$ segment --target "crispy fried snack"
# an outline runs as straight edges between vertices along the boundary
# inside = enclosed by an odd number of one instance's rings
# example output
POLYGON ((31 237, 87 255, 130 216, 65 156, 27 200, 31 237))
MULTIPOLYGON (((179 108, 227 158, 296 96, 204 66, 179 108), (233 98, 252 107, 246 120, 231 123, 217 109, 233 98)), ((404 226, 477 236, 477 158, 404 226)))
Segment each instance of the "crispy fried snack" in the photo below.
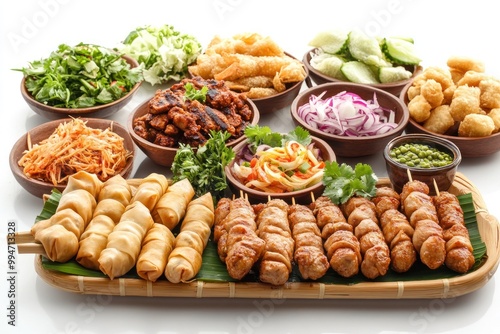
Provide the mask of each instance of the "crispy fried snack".
POLYGON ((420 89, 420 93, 426 101, 430 104, 431 108, 435 108, 441 105, 444 99, 444 96, 441 84, 437 82, 437 81, 433 79, 429 79, 422 84, 420 89))
POLYGON ((450 105, 441 105, 432 110, 428 119, 423 123, 423 127, 432 132, 440 134, 443 134, 449 130, 455 123, 453 118, 450 113, 450 105))
POLYGON ((487 79, 479 81, 479 87, 481 92, 480 97, 480 107, 484 109, 489 109, 500 108, 500 81, 496 79, 491 78, 487 79))
POLYGON ((500 128, 500 108, 495 108, 491 110, 490 111, 487 115, 492 118, 495 128, 493 132, 494 133, 495 133, 499 132, 500 128))
POLYGON ((453 97, 452 101, 450 105, 450 113, 454 120, 460 122, 464 119, 466 115, 475 113, 476 114, 482 114, 486 113, 480 108, 480 91, 479 87, 469 86, 465 85, 463 86, 458 86, 455 91, 453 97))
POLYGON ((492 118, 486 115, 478 114, 469 114, 464 117, 463 121, 459 124, 458 132, 459 136, 466 137, 482 137, 491 135, 495 129, 495 124, 492 118))

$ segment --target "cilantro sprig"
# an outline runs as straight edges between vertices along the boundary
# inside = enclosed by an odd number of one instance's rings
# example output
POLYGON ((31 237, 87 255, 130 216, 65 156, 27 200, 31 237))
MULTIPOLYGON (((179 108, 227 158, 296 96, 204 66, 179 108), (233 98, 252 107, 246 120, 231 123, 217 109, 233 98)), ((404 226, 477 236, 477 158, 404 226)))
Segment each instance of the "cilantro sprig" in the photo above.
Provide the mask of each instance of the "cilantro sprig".
POLYGON ((215 199, 221 198, 224 194, 228 186, 226 181, 225 168, 232 160, 235 155, 234 150, 230 147, 226 146, 226 140, 230 137, 230 133, 223 131, 217 131, 211 130, 209 138, 204 145, 195 149, 189 145, 180 144, 172 165, 173 181, 178 181, 185 178, 189 180, 195 190, 197 196, 200 196, 210 191, 215 199))
POLYGON ((191 82, 189 82, 184 85, 185 91, 184 98, 190 100, 196 100, 202 103, 206 102, 206 96, 208 92, 208 88, 207 86, 203 86, 202 88, 198 90, 191 82))
POLYGON ((334 204, 343 204, 350 198, 354 196, 359 196, 367 198, 375 196, 376 192, 376 185, 377 179, 370 165, 361 163, 356 164, 354 170, 350 165, 343 163, 339 165, 337 161, 326 161, 322 182, 326 186, 323 195, 328 197, 334 204))
POLYGON ((294 140, 305 146, 309 145, 312 140, 310 135, 308 131, 302 127, 298 126, 293 130, 286 134, 284 134, 272 131, 270 127, 266 126, 250 125, 245 128, 245 132, 244 132, 251 150, 255 153, 255 149, 260 145, 267 145, 271 147, 279 147, 283 146, 286 141, 294 140))

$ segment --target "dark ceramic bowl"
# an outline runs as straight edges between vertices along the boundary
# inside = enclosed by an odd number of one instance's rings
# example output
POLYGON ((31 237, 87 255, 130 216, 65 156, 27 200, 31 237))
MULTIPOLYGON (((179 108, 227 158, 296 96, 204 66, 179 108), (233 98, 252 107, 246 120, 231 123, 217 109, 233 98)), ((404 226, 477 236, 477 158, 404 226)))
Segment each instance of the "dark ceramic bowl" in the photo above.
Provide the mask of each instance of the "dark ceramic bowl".
MULTIPOLYGON (((472 158, 488 156, 500 151, 500 131, 489 136, 483 137, 461 137, 457 135, 457 131, 458 127, 454 127, 454 131, 447 134, 440 134, 432 132, 423 127, 422 125, 414 120, 410 117, 406 130, 406 133, 425 134, 441 138, 452 142, 459 148, 463 158, 472 158)), ((412 83, 405 86, 400 95, 400 98, 407 106, 409 101, 408 96, 408 89, 411 87, 412 83)))
MULTIPOLYGON (((241 183, 232 173, 232 167, 236 161, 234 159, 225 169, 226 177, 230 188, 237 197, 243 194, 248 197, 249 201, 253 203, 266 203, 270 198, 277 199, 281 199, 289 203, 295 202, 297 203, 306 204, 311 203, 312 199, 322 195, 325 187, 322 182, 320 182, 314 185, 304 189, 285 193, 273 193, 261 191, 256 189, 250 188, 241 183)), ((322 157, 324 161, 336 161, 336 156, 334 150, 323 140, 317 137, 312 136, 312 142, 314 143, 315 147, 320 149, 322 157)), ((236 154, 244 148, 248 144, 246 139, 234 147, 236 154)))
MULTIPOLYGON (((422 66, 405 66, 405 68, 413 73, 412 77, 406 80, 396 82, 392 83, 384 83, 368 85, 385 91, 386 91, 398 97, 403 88, 410 82, 412 82, 414 77, 419 74, 422 70, 422 66)), ((314 83, 318 85, 326 83, 337 82, 347 82, 332 77, 324 74, 312 67, 310 63, 311 59, 311 54, 317 49, 313 49, 306 52, 303 57, 303 62, 308 71, 309 77, 314 83)), ((308 86, 312 87, 312 82, 307 82, 308 86)))
POLYGON ((295 123, 307 129, 311 134, 324 140, 331 145, 337 156, 346 157, 357 157, 371 155, 383 150, 387 143, 392 139, 398 136, 404 131, 409 119, 409 113, 405 104, 396 96, 383 90, 371 86, 353 83, 343 82, 334 82, 318 85, 301 92, 293 102, 291 106, 291 114, 295 123), (355 93, 365 100, 372 100, 375 93, 380 106, 394 111, 395 115, 394 119, 398 126, 383 134, 370 136, 350 137, 332 134, 324 132, 309 125, 298 115, 298 111, 301 106, 308 103, 311 95, 319 96, 321 93, 326 92, 324 98, 335 95, 344 91, 355 93))
POLYGON ((452 142, 448 140, 434 136, 423 134, 409 134, 393 138, 387 145, 384 150, 383 154, 386 164, 386 169, 390 180, 395 190, 400 193, 403 187, 410 179, 422 181, 428 185, 432 195, 440 191, 447 191, 453 182, 457 169, 462 159, 461 153, 458 147, 452 142), (442 152, 446 152, 452 156, 452 162, 446 166, 425 168, 408 167, 407 165, 400 163, 391 158, 390 151, 394 148, 407 143, 412 143, 425 144, 442 152), (434 184, 435 181, 437 189, 434 184))
MULTIPOLYGON (((149 109, 149 104, 150 98, 138 106, 129 116, 127 123, 127 128, 133 141, 146 156, 158 165, 169 167, 171 166, 177 152, 178 148, 167 147, 155 144, 138 135, 134 130, 134 126, 133 124, 135 119, 148 113, 149 109)), ((257 124, 260 118, 259 110, 251 100, 247 100, 247 102, 253 112, 253 116, 250 123, 253 125, 257 124)), ((226 146, 233 147, 245 139, 245 137, 243 136, 235 140, 228 142, 226 146)))
MULTIPOLYGON (((71 119, 67 118, 47 122, 34 128, 17 140, 10 153, 9 160, 10 168, 15 178, 20 185, 30 193, 38 197, 42 197, 46 194, 50 194, 54 187, 61 191, 66 187, 66 184, 60 184, 56 186, 49 182, 42 181, 27 177, 18 163, 26 150, 28 150, 28 137, 33 145, 42 141, 50 136, 58 126, 62 123, 71 121, 71 119)), ((124 178, 128 178, 132 172, 135 153, 135 149, 133 141, 125 127, 111 120, 88 118, 90 119, 83 119, 88 127, 103 130, 109 128, 124 139, 124 146, 132 154, 124 168, 120 173, 124 178)))
MULTIPOLYGON (((86 108, 63 108, 53 107, 37 101, 26 88, 25 83, 25 78, 23 77, 20 88, 22 96, 32 110, 38 114, 49 119, 58 119, 70 117, 79 118, 77 117, 92 118, 106 118, 114 114, 123 108, 133 97, 141 85, 142 81, 135 84, 133 88, 126 95, 119 99, 110 103, 86 108)), ((138 62, 134 59, 128 56, 124 55, 123 58, 130 64, 132 68, 139 66, 138 62)))

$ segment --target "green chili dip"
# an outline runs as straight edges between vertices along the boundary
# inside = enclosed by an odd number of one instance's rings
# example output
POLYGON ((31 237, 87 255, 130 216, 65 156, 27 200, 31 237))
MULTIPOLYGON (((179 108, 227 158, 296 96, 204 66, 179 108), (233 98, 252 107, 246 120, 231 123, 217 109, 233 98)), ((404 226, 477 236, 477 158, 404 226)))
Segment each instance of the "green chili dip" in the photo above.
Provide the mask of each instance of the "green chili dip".
POLYGON ((389 153, 391 158, 395 161, 409 167, 422 168, 442 167, 451 164, 453 160, 453 157, 450 153, 442 151, 434 147, 425 144, 417 143, 406 143, 391 149, 389 153))

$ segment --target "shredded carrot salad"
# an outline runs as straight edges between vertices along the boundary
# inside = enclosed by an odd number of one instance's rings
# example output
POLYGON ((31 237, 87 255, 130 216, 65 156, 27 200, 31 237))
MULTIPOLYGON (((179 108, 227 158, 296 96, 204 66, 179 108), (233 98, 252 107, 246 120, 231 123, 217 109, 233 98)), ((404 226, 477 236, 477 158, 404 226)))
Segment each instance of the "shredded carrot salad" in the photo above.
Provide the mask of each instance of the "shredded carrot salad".
POLYGON ((28 148, 18 162, 27 177, 51 183, 55 185, 66 183, 69 176, 79 171, 84 171, 95 174, 101 181, 105 181, 109 178, 121 172, 133 154, 125 149, 123 137, 112 131, 112 127, 103 130, 91 128, 86 125, 87 122, 80 119, 73 119, 68 122, 61 123, 48 138, 32 146, 30 138, 28 133, 28 148))

